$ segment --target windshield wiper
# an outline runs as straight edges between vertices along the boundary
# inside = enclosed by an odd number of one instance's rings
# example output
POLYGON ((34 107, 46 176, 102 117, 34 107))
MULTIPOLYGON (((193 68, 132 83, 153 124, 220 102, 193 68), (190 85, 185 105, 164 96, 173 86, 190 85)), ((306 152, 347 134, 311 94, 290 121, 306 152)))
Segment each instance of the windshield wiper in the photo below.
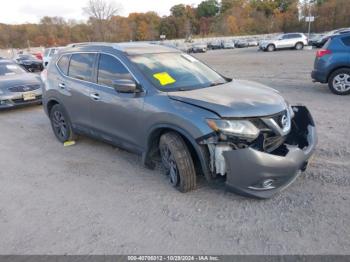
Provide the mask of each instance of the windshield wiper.
POLYGON ((225 84, 226 83, 228 82, 213 82, 215 83, 211 83, 210 86, 211 87, 225 84))

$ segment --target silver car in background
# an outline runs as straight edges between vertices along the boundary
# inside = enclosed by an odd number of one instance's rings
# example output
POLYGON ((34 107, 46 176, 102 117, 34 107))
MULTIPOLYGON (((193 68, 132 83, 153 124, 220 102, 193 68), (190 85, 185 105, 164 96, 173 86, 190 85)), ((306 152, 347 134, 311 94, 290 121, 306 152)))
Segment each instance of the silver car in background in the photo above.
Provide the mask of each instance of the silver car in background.
POLYGON ((259 43, 259 48, 260 50, 272 52, 278 49, 292 49, 301 50, 305 47, 304 46, 308 45, 308 38, 302 33, 286 33, 288 34, 283 34, 279 35, 276 39, 264 40, 259 43))
POLYGON ((12 108, 15 107, 34 104, 40 104, 42 97, 42 82, 39 75, 32 73, 26 71, 14 62, 7 60, 0 60, 0 109, 12 108))

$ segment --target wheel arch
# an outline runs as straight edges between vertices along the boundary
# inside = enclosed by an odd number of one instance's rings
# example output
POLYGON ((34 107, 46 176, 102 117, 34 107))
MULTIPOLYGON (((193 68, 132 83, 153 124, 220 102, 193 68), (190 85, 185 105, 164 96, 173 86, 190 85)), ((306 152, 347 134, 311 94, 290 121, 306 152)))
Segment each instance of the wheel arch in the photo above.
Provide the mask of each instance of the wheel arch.
POLYGON ((151 129, 147 136, 146 149, 142 155, 142 160, 144 165, 150 168, 154 168, 155 165, 152 159, 159 154, 159 142, 161 135, 167 132, 175 132, 179 134, 184 140, 190 152, 194 162, 196 172, 201 172, 206 178, 210 178, 210 173, 208 164, 209 162, 209 153, 207 148, 198 144, 191 134, 185 130, 177 126, 169 124, 163 124, 155 126, 151 129))
POLYGON ((331 76, 335 71, 343 69, 347 69, 350 70, 350 66, 346 65, 339 65, 337 66, 331 70, 329 72, 327 75, 327 82, 329 82, 331 76))
POLYGON ((51 111, 54 105, 59 104, 60 104, 58 100, 56 99, 52 99, 48 100, 48 101, 45 106, 47 114, 48 114, 49 117, 51 112, 51 111))
POLYGON ((273 46, 275 51, 277 48, 276 44, 272 42, 268 44, 267 43, 266 50, 268 50, 269 46, 273 46))

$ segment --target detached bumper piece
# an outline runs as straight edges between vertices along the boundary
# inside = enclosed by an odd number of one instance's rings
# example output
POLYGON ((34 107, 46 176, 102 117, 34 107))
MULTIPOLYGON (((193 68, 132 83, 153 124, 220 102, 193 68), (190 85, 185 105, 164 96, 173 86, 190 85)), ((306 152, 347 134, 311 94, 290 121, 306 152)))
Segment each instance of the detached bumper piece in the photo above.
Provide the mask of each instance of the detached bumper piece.
POLYGON ((294 106, 292 111, 296 112, 292 122, 292 129, 290 133, 287 137, 285 143, 271 153, 267 153, 254 149, 250 147, 243 149, 234 150, 223 152, 227 167, 227 172, 226 185, 233 191, 242 195, 264 199, 272 197, 276 193, 284 189, 292 183, 302 171, 305 171, 309 160, 313 153, 317 142, 317 136, 314 122, 307 108, 302 106, 294 106))

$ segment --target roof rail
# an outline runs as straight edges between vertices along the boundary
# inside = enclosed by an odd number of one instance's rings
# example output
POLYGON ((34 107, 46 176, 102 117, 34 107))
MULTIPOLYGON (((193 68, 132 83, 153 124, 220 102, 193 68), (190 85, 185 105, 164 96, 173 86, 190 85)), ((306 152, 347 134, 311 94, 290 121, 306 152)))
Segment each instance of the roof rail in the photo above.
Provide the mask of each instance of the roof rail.
POLYGON ((76 47, 85 46, 92 45, 90 46, 102 45, 106 45, 106 43, 104 42, 83 42, 79 43, 76 43, 68 44, 67 47, 74 47, 72 48, 76 47))

